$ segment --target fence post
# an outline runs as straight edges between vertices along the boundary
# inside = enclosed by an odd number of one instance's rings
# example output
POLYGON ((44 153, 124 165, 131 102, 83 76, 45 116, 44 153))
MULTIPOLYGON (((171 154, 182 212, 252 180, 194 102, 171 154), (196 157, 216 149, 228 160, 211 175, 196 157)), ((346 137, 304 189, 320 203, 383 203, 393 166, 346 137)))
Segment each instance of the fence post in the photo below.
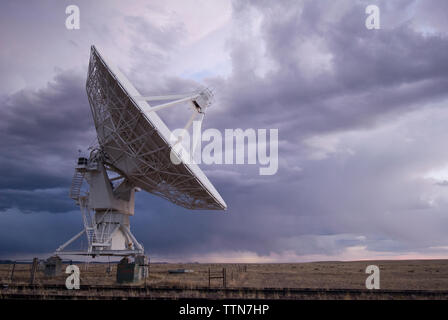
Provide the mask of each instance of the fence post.
POLYGON ((11 283, 13 281, 14 273, 16 265, 16 260, 15 262, 14 260, 13 265, 11 272, 10 279, 11 283))
POLYGON ((30 283, 31 285, 34 284, 35 276, 37 270, 38 262, 38 258, 33 258, 33 261, 31 266, 30 275, 30 283))
POLYGON ((227 273, 226 272, 226 268, 223 268, 223 287, 226 288, 227 279, 226 278, 227 273))
POLYGON ((208 269, 208 275, 209 289, 211 285, 210 276, 210 266, 208 269))

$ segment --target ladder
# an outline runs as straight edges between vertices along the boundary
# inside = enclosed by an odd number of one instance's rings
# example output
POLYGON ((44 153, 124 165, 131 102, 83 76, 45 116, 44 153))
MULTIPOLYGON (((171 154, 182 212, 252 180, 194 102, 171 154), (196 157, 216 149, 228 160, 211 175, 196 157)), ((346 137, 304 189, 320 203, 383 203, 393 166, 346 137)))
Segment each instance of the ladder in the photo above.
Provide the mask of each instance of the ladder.
POLYGON ((79 205, 79 199, 82 185, 84 177, 84 173, 76 170, 73 176, 69 195, 71 199, 75 200, 78 205, 79 205))
POLYGON ((90 209, 88 206, 88 196, 81 196, 80 195, 78 204, 80 205, 83 221, 88 241, 90 249, 92 244, 92 243, 96 242, 97 237, 93 218, 91 214, 90 209))

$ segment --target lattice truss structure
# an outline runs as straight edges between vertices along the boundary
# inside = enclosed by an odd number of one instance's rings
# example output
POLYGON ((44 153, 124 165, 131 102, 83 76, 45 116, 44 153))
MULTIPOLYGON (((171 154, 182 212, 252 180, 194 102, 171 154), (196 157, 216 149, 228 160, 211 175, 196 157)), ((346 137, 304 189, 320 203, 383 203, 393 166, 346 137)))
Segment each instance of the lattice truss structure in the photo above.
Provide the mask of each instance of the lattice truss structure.
POLYGON ((123 256, 144 254, 144 249, 130 231, 130 216, 134 215, 135 190, 142 189, 189 209, 218 210, 226 209, 226 204, 214 187, 196 164, 184 160, 185 153, 180 144, 182 137, 175 138, 155 112, 184 102, 191 103, 192 114, 184 129, 188 130, 195 118, 200 117, 200 124, 204 118, 205 111, 211 103, 212 93, 207 89, 188 94, 150 97, 142 97, 125 76, 117 69, 106 64, 96 49, 92 45, 86 88, 87 93, 97 133, 99 146, 91 148, 89 158, 79 157, 69 195, 80 207, 83 219, 84 229, 57 249, 55 254, 98 255, 110 255, 123 256), (86 251, 65 251, 66 248, 85 233, 87 235, 88 247, 86 251), (145 101, 170 101, 152 107, 145 101), (83 181, 88 183, 88 190, 83 190, 83 181), (172 152, 176 155, 175 159, 183 161, 172 162, 172 152), (180 148, 180 153, 174 148, 180 148))
POLYGON ((196 116, 202 117, 206 107, 210 104, 211 92, 206 90, 187 95, 151 97, 131 96, 104 62, 94 47, 92 47, 86 88, 104 162, 108 169, 115 171, 137 187, 166 199, 176 204, 189 209, 221 210, 226 209, 225 204, 210 192, 209 182, 204 184, 186 163, 174 164, 170 159, 170 153, 173 146, 151 121, 156 117, 157 121, 161 121, 155 113, 160 109, 184 102, 190 102, 193 107, 193 114, 185 128, 188 128, 196 116), (172 99, 176 101, 156 106, 147 110, 142 110, 138 105, 138 98, 146 101, 172 99), (154 113, 148 118, 148 112, 154 113))
POLYGON ((129 219, 134 213, 134 196, 135 188, 127 184, 127 180, 113 171, 107 169, 102 160, 102 155, 99 149, 93 148, 88 159, 83 157, 79 158, 72 181, 70 196, 81 209, 84 229, 55 250, 55 254, 74 255, 88 255, 95 256, 99 255, 116 256, 140 255, 144 253, 144 248, 131 233, 129 219), (83 251, 65 251, 68 246, 81 237, 85 233, 87 237, 87 248, 83 251), (91 188, 85 188, 85 181, 91 188))

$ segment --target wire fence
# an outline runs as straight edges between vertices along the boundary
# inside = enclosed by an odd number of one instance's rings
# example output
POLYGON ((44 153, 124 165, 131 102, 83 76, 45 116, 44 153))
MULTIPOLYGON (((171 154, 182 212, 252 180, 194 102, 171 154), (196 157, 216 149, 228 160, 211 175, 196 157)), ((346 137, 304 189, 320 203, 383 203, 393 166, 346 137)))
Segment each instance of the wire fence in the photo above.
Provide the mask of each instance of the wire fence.
MULTIPOLYGON (((78 266, 80 271, 80 280, 81 286, 86 285, 101 285, 105 286, 118 284, 117 279, 118 262, 83 262, 66 259, 59 261, 58 267, 52 265, 55 269, 48 271, 48 260, 35 259, 21 259, 5 261, 0 265, 0 284, 6 285, 10 284, 25 285, 64 285, 69 274, 65 273, 67 266, 74 264, 78 266)), ((226 288, 230 286, 237 286, 239 281, 246 277, 247 266, 235 264, 228 264, 223 269, 222 265, 214 264, 194 264, 189 266, 189 272, 185 273, 170 273, 172 265, 160 263, 149 263, 144 265, 147 269, 147 276, 139 283, 135 282, 131 284, 153 287, 201 287, 226 288)), ((178 264, 179 268, 184 265, 178 264)))
POLYGON ((80 268, 81 274, 80 280, 85 283, 93 284, 97 283, 102 284, 111 284, 115 282, 114 271, 116 268, 116 264, 110 263, 102 263, 76 262, 68 259, 60 260, 60 264, 59 269, 56 265, 52 273, 46 270, 47 260, 32 259, 23 259, 11 260, 0 265, 0 282, 4 284, 49 284, 64 283, 68 275, 64 272, 67 266, 75 264, 80 268))

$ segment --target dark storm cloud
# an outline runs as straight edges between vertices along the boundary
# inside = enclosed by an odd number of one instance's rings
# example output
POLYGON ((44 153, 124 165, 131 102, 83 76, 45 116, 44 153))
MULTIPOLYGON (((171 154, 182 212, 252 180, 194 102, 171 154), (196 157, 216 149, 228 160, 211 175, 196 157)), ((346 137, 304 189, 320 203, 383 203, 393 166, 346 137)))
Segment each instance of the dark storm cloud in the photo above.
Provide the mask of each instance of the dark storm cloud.
POLYGON ((68 189, 78 148, 84 148, 95 139, 94 131, 84 87, 84 75, 71 71, 61 73, 44 88, 37 91, 24 89, 8 97, 4 97, 1 102, 2 116, 0 120, 0 133, 2 138, 0 142, 0 172, 1 178, 0 187, 1 209, 14 207, 28 211, 42 211, 61 212, 73 210, 73 205, 65 200, 68 189), (64 188, 55 194, 44 192, 55 188, 64 188))
POLYGON ((20 258, 23 253, 36 255, 37 254, 46 254, 42 258, 48 257, 57 247, 59 242, 65 241, 81 230, 82 226, 79 212, 72 212, 62 215, 56 215, 48 213, 32 214, 24 214, 14 208, 5 212, 0 213, 0 218, 2 222, 0 225, 0 258, 20 258))
MULTIPOLYGON (((364 26, 366 1, 353 3, 337 21, 326 22, 323 16, 332 8, 327 1, 305 1, 303 7, 289 3, 253 3, 237 2, 234 12, 242 19, 247 19, 246 11, 255 9, 262 16, 261 37, 233 43, 232 52, 234 71, 233 77, 223 85, 229 90, 224 92, 226 109, 225 123, 234 125, 233 114, 237 112, 239 116, 237 121, 248 126, 258 121, 280 126, 286 136, 355 128, 373 124, 387 116, 399 114, 420 107, 425 102, 447 97, 446 87, 448 79, 448 40, 446 36, 426 36, 413 30, 405 24, 382 31, 367 30, 364 26), (302 57, 299 49, 308 44, 320 43, 318 48, 330 56, 330 70, 308 78, 299 62, 303 59, 312 63, 313 57, 302 57), (273 61, 277 68, 267 73, 265 77, 256 77, 254 68, 258 65, 251 65, 250 61, 256 53, 249 44, 251 40, 255 42, 263 41, 266 47, 265 56, 273 61), (281 19, 277 18, 287 10, 288 14, 281 19)), ((392 15, 403 8, 399 5, 382 11, 383 15, 392 15)))
MULTIPOLYGON (((368 141, 372 146, 379 143, 377 150, 379 157, 358 145, 352 146, 356 155, 337 162, 334 157, 318 162, 306 160, 306 149, 301 140, 311 135, 370 129, 402 119, 403 115, 424 109, 429 105, 446 100, 448 80, 447 34, 425 35, 405 23, 392 27, 383 24, 383 31, 369 31, 364 26, 366 2, 351 3, 338 19, 327 21, 324 15, 332 8, 328 2, 305 1, 302 8, 294 3, 235 2, 234 18, 247 22, 254 7, 261 18, 260 37, 250 38, 252 30, 240 29, 236 31, 250 34, 240 42, 237 37, 230 43, 233 72, 228 80, 213 79, 212 84, 222 90, 216 94, 223 107, 208 120, 206 126, 220 128, 277 127, 284 142, 280 147, 280 169, 278 175, 269 180, 251 175, 246 169, 237 170, 242 175, 230 183, 218 182, 224 197, 229 203, 229 215, 221 222, 207 224, 207 230, 218 241, 206 244, 216 250, 230 250, 234 248, 265 254, 288 249, 285 243, 291 243, 290 239, 297 239, 295 246, 288 245, 299 254, 339 252, 344 246, 342 241, 334 246, 318 245, 320 238, 335 234, 361 234, 369 237, 366 241, 355 240, 375 250, 419 250, 433 243, 444 243, 443 232, 436 225, 446 219, 441 208, 430 208, 421 196, 431 190, 426 181, 408 178, 418 169, 423 172, 433 165, 441 165, 447 155, 440 150, 446 133, 429 130, 430 124, 424 122, 422 127, 416 126, 415 131, 425 130, 425 139, 439 133, 437 139, 433 138, 431 152, 426 152, 424 139, 400 151, 402 136, 397 136, 393 145, 382 135, 368 141), (321 50, 330 56, 330 68, 310 76, 299 62, 302 58, 311 63, 314 56, 300 56, 301 48, 308 42, 317 47, 316 54, 321 50), (270 61, 275 66, 263 76, 257 75, 257 54, 270 61), (264 42, 265 52, 256 52, 258 47, 250 42, 264 42), (260 181, 246 188, 243 183, 249 178, 260 181), (434 220, 428 221, 417 210, 433 216, 434 220), (401 219, 409 221, 408 229, 402 230, 401 219), (436 159, 428 159, 427 154, 437 154, 436 159), (305 167, 299 174, 294 166, 305 167), (428 230, 433 230, 433 236, 427 237, 428 230), (377 242, 382 236, 388 240, 377 242)), ((409 3, 397 1, 396 6, 382 2, 384 21, 392 21, 395 13, 405 10, 409 3)), ((201 233, 185 220, 182 225, 193 233, 201 233)), ((182 245, 176 251, 180 253, 188 249, 182 245)), ((197 237, 186 243, 196 243, 197 237)), ((198 245, 193 245, 191 251, 197 250, 198 245)))
MULTIPOLYGON (((363 246, 372 251, 424 252, 433 246, 443 246, 448 243, 443 226, 448 222, 445 212, 448 205, 441 184, 421 178, 424 172, 444 165, 448 155, 445 146, 447 135, 445 127, 448 74, 448 40, 444 20, 439 18, 430 24, 439 31, 427 34, 420 28, 423 19, 437 13, 445 2, 397 1, 376 1, 381 8, 382 29, 371 31, 364 28, 365 8, 370 1, 290 1, 235 1, 232 20, 235 30, 227 42, 233 72, 227 77, 208 78, 205 82, 215 88, 216 104, 208 112, 203 128, 279 128, 279 170, 276 176, 259 176, 255 166, 201 166, 229 205, 228 213, 190 212, 149 194, 137 193, 136 214, 131 220, 134 233, 151 255, 170 256, 246 250, 263 256, 288 250, 298 255, 319 254, 340 254, 348 247, 363 246)), ((75 208, 66 197, 77 149, 89 146, 96 138, 84 87, 85 75, 84 71, 61 71, 48 86, 37 91, 25 90, 1 98, 0 210, 9 212, 2 231, 2 252, 51 251, 53 242, 67 240, 77 228, 65 226, 64 232, 49 235, 47 246, 31 247, 26 241, 15 247, 10 245, 17 238, 5 228, 27 221, 21 212, 70 212, 75 208)), ((144 95, 188 91, 198 86, 198 82, 165 73, 170 61, 168 55, 177 49, 185 31, 180 23, 172 23, 163 29, 133 15, 122 19, 128 29, 133 30, 129 77, 144 95)), ((166 112, 163 116, 171 128, 177 127, 175 117, 183 113, 166 112)), ((53 222, 56 229, 64 224, 60 219, 53 222)), ((108 26, 108 35, 114 34, 108 26)))
MULTIPOLYGON (((32 190, 12 189, 0 189, 0 212, 11 208, 19 208, 24 213, 32 213, 38 211, 43 211, 55 213, 67 212, 75 209, 73 201, 68 198, 67 179, 62 179, 61 185, 65 187, 61 189, 36 189, 32 190)), ((31 185, 25 186, 29 188, 39 188, 39 182, 35 181, 36 186, 31 185)), ((25 183, 30 181, 24 181, 25 183)))

